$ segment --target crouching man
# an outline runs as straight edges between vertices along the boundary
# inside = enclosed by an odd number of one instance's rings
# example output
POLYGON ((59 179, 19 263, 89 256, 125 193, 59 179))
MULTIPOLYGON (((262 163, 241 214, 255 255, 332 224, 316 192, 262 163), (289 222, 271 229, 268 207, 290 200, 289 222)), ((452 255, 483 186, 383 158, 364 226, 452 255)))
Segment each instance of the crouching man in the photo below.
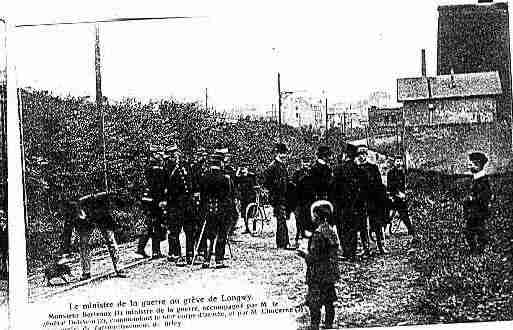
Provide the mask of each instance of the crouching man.
POLYGON ((108 249, 113 265, 115 272, 118 277, 126 277, 125 273, 117 268, 119 259, 118 252, 118 248, 114 232, 116 224, 110 212, 110 203, 116 197, 104 192, 83 196, 76 202, 69 203, 74 210, 74 214, 72 220, 79 236, 81 261, 83 274, 81 280, 86 280, 91 278, 91 250, 89 242, 91 234, 95 228, 98 228, 107 244, 108 249))

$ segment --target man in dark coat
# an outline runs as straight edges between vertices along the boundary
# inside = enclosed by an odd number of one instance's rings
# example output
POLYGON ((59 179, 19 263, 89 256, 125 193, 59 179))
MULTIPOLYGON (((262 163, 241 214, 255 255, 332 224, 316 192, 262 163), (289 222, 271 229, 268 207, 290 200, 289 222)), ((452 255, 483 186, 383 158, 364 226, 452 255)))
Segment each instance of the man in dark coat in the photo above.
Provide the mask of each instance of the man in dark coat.
POLYGON ((117 201, 117 196, 112 193, 100 192, 102 193, 93 194, 81 197, 77 202, 72 202, 68 204, 72 209, 68 214, 73 215, 71 220, 78 232, 80 243, 80 252, 83 272, 82 277, 82 281, 91 278, 91 260, 89 239, 95 227, 99 229, 107 244, 108 250, 112 260, 113 266, 118 277, 126 277, 125 273, 118 269, 118 260, 119 262, 118 248, 114 232, 116 228, 116 224, 111 214, 111 204, 117 201))
MULTIPOLYGON (((192 191, 192 210, 195 224, 194 229, 194 241, 196 245, 201 233, 201 228, 204 221, 204 216, 203 209, 201 205, 200 188, 200 184, 201 178, 205 175, 208 170, 207 160, 208 154, 204 148, 201 147, 196 150, 189 172, 192 191)), ((205 236, 204 234, 198 249, 198 254, 204 257, 206 253, 206 243, 205 236)))
POLYGON ((394 160, 393 167, 387 172, 387 188, 390 198, 390 209, 398 212, 400 219, 405 225, 408 231, 408 234, 413 236, 414 240, 416 240, 416 234, 415 229, 410 219, 408 209, 408 205, 405 190, 406 192, 405 176, 402 155, 396 155, 394 160))
MULTIPOLYGON (((330 191, 330 184, 332 181, 333 173, 332 175, 332 170, 328 164, 330 160, 332 154, 331 150, 328 146, 324 145, 319 145, 316 156, 318 157, 315 162, 311 167, 310 171, 311 179, 311 190, 313 194, 313 199, 312 203, 319 200, 328 200, 330 191)), ((306 225, 306 230, 313 231, 313 224, 309 216, 308 221, 306 225)))
MULTIPOLYGON (((368 159, 368 149, 365 145, 358 146, 357 155, 358 153, 357 160, 359 167, 366 173, 366 179, 364 189, 367 202, 367 213, 369 221, 369 229, 371 233, 374 233, 379 252, 382 254, 387 253, 383 245, 383 229, 387 220, 386 215, 387 206, 386 191, 378 166, 369 162, 368 159)), ((367 233, 360 232, 360 236, 362 241, 364 255, 370 256, 369 242, 367 233)))
POLYGON ((464 201, 464 214, 466 221, 464 232, 467 243, 469 246, 471 253, 476 254, 482 253, 488 241, 488 235, 486 227, 486 222, 490 216, 489 206, 491 198, 491 190, 489 181, 484 169, 484 167, 488 161, 487 156, 480 152, 474 152, 469 155, 469 168, 473 176, 470 192, 464 201))
POLYGON ((177 263, 177 266, 184 266, 191 263, 194 251, 194 237, 196 222, 192 210, 192 199, 190 178, 186 169, 181 162, 179 150, 176 145, 172 145, 167 151, 169 157, 166 164, 167 180, 167 198, 168 226, 169 236, 168 234, 169 252, 168 260, 177 263), (186 259, 182 258, 179 236, 183 227, 186 238, 186 259))
POLYGON ((255 200, 256 175, 248 170, 247 164, 237 170, 234 180, 234 183, 238 198, 240 202, 240 213, 242 218, 244 219, 245 229, 244 233, 250 233, 250 231, 247 217, 246 216, 246 210, 248 205, 255 200))
POLYGON ((264 187, 268 189, 270 194, 270 201, 274 211, 274 215, 277 219, 276 240, 277 248, 282 249, 290 249, 288 230, 286 222, 290 216, 288 204, 287 206, 289 182, 288 172, 285 163, 288 156, 288 150, 286 145, 282 143, 277 143, 274 148, 274 159, 269 166, 264 172, 264 187))
POLYGON ((347 144, 345 153, 346 157, 345 161, 334 169, 334 174, 330 190, 331 194, 330 200, 335 201, 335 220, 338 234, 343 244, 343 257, 350 261, 354 261, 356 256, 357 242, 357 235, 359 231, 367 234, 366 221, 366 197, 364 189, 366 179, 364 173, 358 166, 355 161, 357 150, 354 145, 347 144))
POLYGON ((299 244, 299 240, 305 237, 305 231, 309 217, 310 210, 310 206, 314 198, 310 188, 311 186, 310 181, 310 161, 306 158, 300 159, 300 166, 294 173, 292 177, 292 183, 294 187, 294 214, 296 222, 296 238, 295 236, 296 246, 299 244))
POLYGON ((208 172, 200 179, 200 191, 202 204, 206 218, 204 233, 206 237, 207 253, 203 264, 203 268, 209 268, 213 249, 214 240, 216 244, 215 249, 215 256, 216 268, 221 268, 225 267, 224 261, 225 249, 227 238, 228 227, 230 223, 231 211, 231 204, 230 199, 232 194, 231 189, 231 185, 229 177, 223 173, 222 166, 222 160, 218 157, 213 157, 209 160, 211 165, 208 172))
POLYGON ((167 176, 163 166, 163 158, 157 147, 151 147, 148 164, 145 170, 146 187, 141 202, 148 216, 146 226, 146 230, 139 239, 136 252, 144 257, 148 257, 145 252, 145 247, 150 238, 152 239, 152 259, 157 259, 163 256, 160 249, 160 242, 165 236, 164 210, 167 202, 167 181, 167 176))

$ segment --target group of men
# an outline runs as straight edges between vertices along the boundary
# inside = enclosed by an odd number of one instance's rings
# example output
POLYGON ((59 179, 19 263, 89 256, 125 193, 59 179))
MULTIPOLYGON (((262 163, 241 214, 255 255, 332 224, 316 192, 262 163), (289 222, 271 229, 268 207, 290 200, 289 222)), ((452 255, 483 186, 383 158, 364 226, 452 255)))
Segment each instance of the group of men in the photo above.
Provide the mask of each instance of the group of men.
MULTIPOLYGON (((145 258, 149 258, 145 251, 148 240, 152 241, 152 259, 164 258, 160 243, 167 238, 169 246, 167 259, 180 267, 192 264, 194 255, 204 268, 210 267, 213 254, 215 249, 215 268, 225 267, 224 260, 228 234, 234 230, 238 217, 235 201, 236 196, 243 206, 248 204, 251 197, 251 191, 255 183, 255 176, 244 166, 236 170, 232 167, 227 148, 218 147, 211 155, 202 148, 197 148, 191 160, 185 160, 177 146, 173 145, 167 148, 152 146, 148 151, 148 160, 145 172, 146 186, 141 201, 142 206, 147 214, 144 233, 139 238, 136 253, 145 258), (182 255, 182 248, 179 235, 183 229, 185 236, 185 256, 182 255)), ((111 213, 112 207, 123 202, 121 197, 114 192, 102 192, 80 197, 78 201, 62 202, 61 213, 65 221, 62 241, 61 253, 56 262, 60 264, 69 261, 73 229, 78 233, 80 244, 80 254, 82 265, 82 281, 91 278, 91 257, 89 240, 95 227, 100 231, 107 245, 117 277, 125 277, 123 271, 119 269, 119 254, 115 235, 116 225, 111 213)))
POLYGON ((310 208, 315 201, 328 200, 336 207, 331 225, 336 225, 337 231, 342 242, 344 258, 353 262, 356 258, 358 233, 361 240, 364 256, 370 256, 369 233, 374 236, 380 253, 387 253, 383 243, 384 228, 389 221, 391 209, 396 210, 413 238, 412 242, 416 241, 415 231, 409 217, 405 191, 405 179, 401 156, 395 157, 393 167, 387 173, 387 186, 384 185, 378 166, 368 161, 368 149, 365 145, 357 146, 347 144, 345 152, 339 157, 339 163, 332 169, 329 165, 333 155, 329 147, 322 145, 318 147, 315 162, 311 165, 308 159, 302 159, 299 169, 290 176, 286 164, 289 153, 287 146, 279 142, 274 149, 275 158, 264 173, 264 186, 270 191, 271 201, 277 221, 276 238, 277 247, 285 249, 294 248, 289 241, 287 223, 290 213, 294 212, 297 230, 295 239, 297 245, 299 240, 308 236, 313 230, 310 208))
POLYGON ((210 154, 203 148, 196 150, 192 158, 188 161, 183 160, 177 146, 166 149, 156 148, 150 149, 148 166, 145 172, 147 187, 142 200, 148 215, 147 230, 138 243, 137 253, 146 258, 145 247, 150 238, 152 239, 152 259, 163 258, 159 242, 165 238, 166 232, 169 246, 168 260, 174 262, 179 266, 191 265, 195 255, 205 268, 210 267, 212 254, 215 250, 215 268, 225 267, 224 260, 228 235, 234 230, 239 217, 235 200, 239 199, 243 211, 251 199, 252 188, 256 184, 255 177, 245 166, 234 169, 227 149, 220 146, 210 154), (183 228, 185 235, 185 256, 182 256, 179 236, 183 228))

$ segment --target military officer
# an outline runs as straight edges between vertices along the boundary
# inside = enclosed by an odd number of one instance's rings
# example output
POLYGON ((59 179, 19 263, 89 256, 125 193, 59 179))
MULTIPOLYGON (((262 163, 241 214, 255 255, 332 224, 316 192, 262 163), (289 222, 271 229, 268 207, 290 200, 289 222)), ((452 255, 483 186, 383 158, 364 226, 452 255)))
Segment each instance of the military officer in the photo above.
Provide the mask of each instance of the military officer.
POLYGON ((250 231, 247 217, 246 216, 246 211, 247 207, 251 202, 255 200, 255 186, 257 185, 256 180, 256 175, 252 172, 250 172, 246 164, 238 168, 236 173, 234 182, 238 198, 240 202, 240 212, 241 216, 244 220, 245 227, 245 231, 242 233, 250 233, 250 231))
POLYGON ((164 238, 166 233, 164 227, 164 211, 166 207, 167 181, 166 171, 164 170, 163 155, 159 147, 151 146, 148 165, 145 171, 146 187, 141 202, 148 216, 146 227, 146 231, 139 239, 136 253, 146 258, 145 247, 150 238, 152 239, 152 259, 157 259, 162 257, 160 246, 160 241, 164 238))
POLYGON ((192 201, 191 188, 188 173, 181 161, 179 148, 173 144, 167 151, 169 157, 166 164, 167 180, 167 191, 168 231, 169 253, 168 260, 177 263, 177 266, 184 266, 188 263, 191 264, 194 250, 194 229, 195 223, 192 211, 192 201), (186 258, 182 258, 179 236, 183 227, 186 239, 186 258))
POLYGON ((486 155, 480 152, 474 152, 469 154, 469 168, 472 174, 472 184, 468 195, 465 199, 463 204, 464 210, 464 215, 466 222, 464 232, 466 240, 472 254, 481 254, 484 250, 489 239, 486 227, 486 222, 490 216, 489 206, 491 198, 491 189, 489 181, 485 171, 484 167, 488 161, 486 155))
POLYGON ((73 221, 79 235, 81 260, 82 264, 82 281, 91 278, 91 261, 89 239, 95 227, 99 229, 107 244, 108 249, 113 265, 115 271, 118 277, 126 277, 126 274, 118 268, 119 256, 117 244, 114 231, 116 228, 116 224, 110 212, 111 208, 111 203, 116 201, 117 197, 112 193, 100 192, 102 193, 93 194, 81 197, 77 202, 71 202, 70 205, 73 209, 73 221))
POLYGON ((215 240, 215 268, 221 268, 225 267, 224 260, 226 241, 227 243, 227 234, 231 213, 231 204, 230 200, 232 192, 229 177, 223 173, 222 166, 222 158, 214 155, 210 160, 210 167, 207 173, 200 179, 200 189, 202 204, 204 208, 205 218, 205 232, 207 249, 205 259, 203 263, 203 268, 209 268, 213 251, 215 240))
MULTIPOLYGON (((190 167, 190 178, 192 190, 193 212, 195 225, 194 232, 194 241, 196 245, 201 232, 201 226, 203 222, 204 215, 202 211, 201 203, 200 184, 201 178, 204 176, 208 169, 207 159, 207 155, 205 148, 201 147, 196 150, 195 154, 194 159, 190 167)), ((205 241, 203 238, 199 248, 199 252, 201 256, 205 256, 206 246, 205 241)))
POLYGON ((229 149, 219 144, 217 150, 216 148, 214 152, 218 157, 222 158, 221 167, 223 173, 228 177, 230 184, 230 211, 230 215, 229 219, 231 220, 228 227, 229 234, 233 234, 234 230, 236 229, 236 225, 238 220, 238 214, 236 204, 236 190, 234 182, 236 171, 232 163, 232 154, 229 153, 229 149))
POLYGON ((286 221, 288 220, 290 214, 287 206, 289 181, 288 172, 285 163, 287 161, 288 153, 288 147, 283 143, 277 143, 274 147, 273 151, 274 155, 274 159, 264 171, 264 187, 268 189, 270 194, 270 202, 273 207, 274 215, 277 219, 276 240, 277 248, 282 249, 289 249, 291 248, 289 240, 288 230, 286 221))

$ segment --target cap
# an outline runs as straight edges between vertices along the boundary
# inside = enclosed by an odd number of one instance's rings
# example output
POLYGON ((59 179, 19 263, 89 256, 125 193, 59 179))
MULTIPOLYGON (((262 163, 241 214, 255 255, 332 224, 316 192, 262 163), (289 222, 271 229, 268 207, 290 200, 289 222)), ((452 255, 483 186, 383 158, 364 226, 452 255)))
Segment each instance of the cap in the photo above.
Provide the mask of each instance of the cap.
POLYGON ((311 211, 311 217, 314 218, 314 215, 317 214, 321 216, 322 217, 328 217, 332 215, 334 209, 333 204, 328 201, 324 200, 318 200, 312 204, 310 211, 311 211))
POLYGON ((326 145, 320 145, 317 150, 317 156, 320 157, 330 156, 332 153, 330 147, 326 145))
POLYGON ((354 145, 350 144, 346 144, 345 152, 347 156, 347 157, 351 158, 355 158, 357 154, 357 147, 354 145))
POLYGON ((287 153, 288 151, 288 149, 285 143, 276 143, 274 147, 273 151, 279 153, 287 153))
POLYGON ((178 146, 175 144, 171 144, 173 145, 168 146, 165 150, 166 153, 171 154, 179 151, 178 146))
POLYGON ((488 162, 488 158, 487 157, 484 153, 480 152, 473 152, 469 154, 469 160, 473 162, 477 162, 482 168, 488 162))

